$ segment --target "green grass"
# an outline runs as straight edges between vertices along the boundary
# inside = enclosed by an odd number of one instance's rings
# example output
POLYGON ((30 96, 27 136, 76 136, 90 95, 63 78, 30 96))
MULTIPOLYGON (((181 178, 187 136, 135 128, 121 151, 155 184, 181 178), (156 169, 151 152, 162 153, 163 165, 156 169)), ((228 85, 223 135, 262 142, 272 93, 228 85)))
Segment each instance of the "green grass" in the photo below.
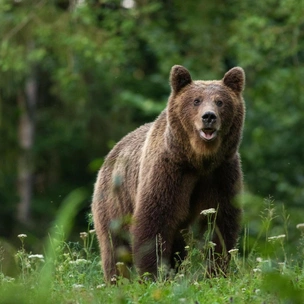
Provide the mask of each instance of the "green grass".
MULTIPOLYGON (((100 264, 94 230, 80 233, 79 242, 73 243, 67 242, 66 238, 72 225, 73 214, 71 207, 75 210, 84 196, 82 192, 78 190, 67 197, 46 243, 44 253, 38 252, 33 253, 26 250, 27 236, 19 235, 20 247, 15 257, 19 272, 14 278, 8 277, 0 270, 0 303, 65 303, 69 304, 94 303, 264 303, 304 303, 304 269, 303 264, 304 242, 304 232, 299 229, 299 236, 297 248, 291 253, 287 253, 286 249, 287 237, 279 234, 275 236, 271 233, 271 227, 274 216, 274 209, 267 207, 261 217, 262 227, 258 237, 252 242, 245 228, 240 244, 241 250, 231 252, 232 257, 227 277, 206 278, 205 274, 204 251, 198 250, 193 240, 189 242, 189 253, 178 274, 172 276, 168 279, 160 279, 155 282, 141 282, 135 273, 131 281, 120 278, 116 286, 105 284, 100 264)), ((1 242, 0 244, 0 265, 4 265, 6 261, 1 255, 1 242)))

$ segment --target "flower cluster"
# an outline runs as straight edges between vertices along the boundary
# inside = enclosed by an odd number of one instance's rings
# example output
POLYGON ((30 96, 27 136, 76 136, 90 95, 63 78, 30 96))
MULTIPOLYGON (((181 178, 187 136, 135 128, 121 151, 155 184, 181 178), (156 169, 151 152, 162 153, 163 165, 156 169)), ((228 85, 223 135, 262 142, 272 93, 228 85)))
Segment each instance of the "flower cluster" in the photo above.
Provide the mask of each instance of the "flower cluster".
POLYGON ((84 240, 85 239, 88 237, 88 233, 86 232, 81 232, 80 234, 80 238, 84 240))
POLYGON ((302 232, 303 234, 304 232, 304 223, 299 223, 301 224, 297 224, 296 228, 302 232))
POLYGON ((18 238, 23 239, 27 237, 27 235, 25 234, 20 234, 19 233, 18 238))
POLYGON ((239 251, 238 249, 232 249, 227 252, 232 256, 230 257, 234 257, 233 258, 237 256, 239 251))
POLYGON ((44 262, 44 256, 41 254, 31 254, 27 257, 32 260, 44 262))
POLYGON ((213 208, 211 208, 203 210, 199 213, 205 215, 206 216, 210 214, 215 214, 216 212, 217 211, 213 208))
POLYGON ((280 235, 274 236, 271 237, 268 237, 268 242, 272 242, 281 241, 287 236, 284 234, 280 235))
POLYGON ((84 259, 81 258, 79 259, 69 261, 69 264, 79 265, 83 265, 91 263, 91 261, 84 259))

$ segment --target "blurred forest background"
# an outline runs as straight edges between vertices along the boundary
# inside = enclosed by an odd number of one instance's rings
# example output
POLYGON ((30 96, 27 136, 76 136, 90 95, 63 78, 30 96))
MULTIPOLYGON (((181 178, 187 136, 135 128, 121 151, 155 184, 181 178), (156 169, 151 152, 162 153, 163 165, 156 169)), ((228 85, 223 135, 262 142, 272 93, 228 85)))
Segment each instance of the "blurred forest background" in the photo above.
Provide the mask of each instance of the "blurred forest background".
POLYGON ((247 111, 243 142, 241 148, 246 189, 245 203, 245 224, 252 236, 258 233, 263 210, 272 208, 272 203, 280 209, 284 203, 285 210, 275 218, 274 232, 285 233, 289 229, 291 244, 296 224, 304 221, 303 205, 304 201, 304 67, 304 0, 298 0, 186 0, 14 0, 0 0, 0 217, 0 237, 14 244, 17 233, 27 233, 33 246, 38 246, 46 235, 63 200, 74 189, 83 188, 87 197, 78 213, 74 229, 75 234, 87 229, 87 215, 90 211, 91 196, 97 172, 106 154, 121 137, 143 123, 152 121, 165 106, 170 91, 168 79, 171 66, 179 63, 189 69, 194 79, 220 79, 229 68, 238 65, 244 68, 247 77, 245 95, 247 111))

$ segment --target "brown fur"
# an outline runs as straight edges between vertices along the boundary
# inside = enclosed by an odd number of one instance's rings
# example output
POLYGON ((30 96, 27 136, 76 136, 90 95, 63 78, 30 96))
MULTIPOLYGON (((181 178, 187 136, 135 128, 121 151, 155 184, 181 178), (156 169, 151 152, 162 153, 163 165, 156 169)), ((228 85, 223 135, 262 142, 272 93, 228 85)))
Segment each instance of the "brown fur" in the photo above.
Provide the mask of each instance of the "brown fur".
POLYGON ((224 269, 229 259, 227 252, 236 245, 240 224, 241 208, 233 202, 242 187, 242 174, 238 149, 242 134, 245 108, 242 93, 245 83, 244 71, 239 66, 227 72, 222 80, 214 81, 192 81, 190 74, 183 66, 173 66, 170 74, 171 94, 166 108, 153 123, 144 125, 126 136, 112 149, 99 172, 94 192, 92 207, 95 227, 101 250, 101 257, 106 280, 117 274, 116 264, 119 260, 128 263, 134 263, 140 274, 147 272, 157 276, 157 260, 160 253, 163 261, 174 264, 174 253, 179 252, 182 259, 185 255, 185 243, 180 232, 197 219, 202 230, 206 225, 206 218, 199 212, 210 207, 217 209, 216 222, 217 229, 214 238, 216 252, 224 255, 217 263, 224 269), (161 254, 157 244, 157 239, 161 238, 161 254), (133 253, 132 261, 127 253, 129 249, 133 253), (129 234, 123 232, 130 232, 131 240, 127 238, 129 234), (209 120, 208 113, 212 114, 209 120))

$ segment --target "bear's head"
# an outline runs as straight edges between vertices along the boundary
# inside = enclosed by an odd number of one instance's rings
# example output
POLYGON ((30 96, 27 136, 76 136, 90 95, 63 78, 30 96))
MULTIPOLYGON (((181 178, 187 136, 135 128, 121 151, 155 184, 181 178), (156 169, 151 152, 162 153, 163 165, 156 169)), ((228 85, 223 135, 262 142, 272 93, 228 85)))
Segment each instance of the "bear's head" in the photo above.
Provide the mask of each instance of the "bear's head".
POLYGON ((244 102, 242 96, 245 83, 245 75, 243 69, 239 67, 233 68, 227 72, 221 80, 205 81, 198 80, 193 81, 188 70, 182 66, 176 65, 171 68, 170 80, 171 88, 171 93, 168 105, 168 110, 167 114, 170 127, 175 136, 185 145, 187 141, 190 145, 194 153, 198 155, 211 155, 217 152, 220 147, 232 150, 236 150, 240 141, 243 126, 244 114, 244 102))

